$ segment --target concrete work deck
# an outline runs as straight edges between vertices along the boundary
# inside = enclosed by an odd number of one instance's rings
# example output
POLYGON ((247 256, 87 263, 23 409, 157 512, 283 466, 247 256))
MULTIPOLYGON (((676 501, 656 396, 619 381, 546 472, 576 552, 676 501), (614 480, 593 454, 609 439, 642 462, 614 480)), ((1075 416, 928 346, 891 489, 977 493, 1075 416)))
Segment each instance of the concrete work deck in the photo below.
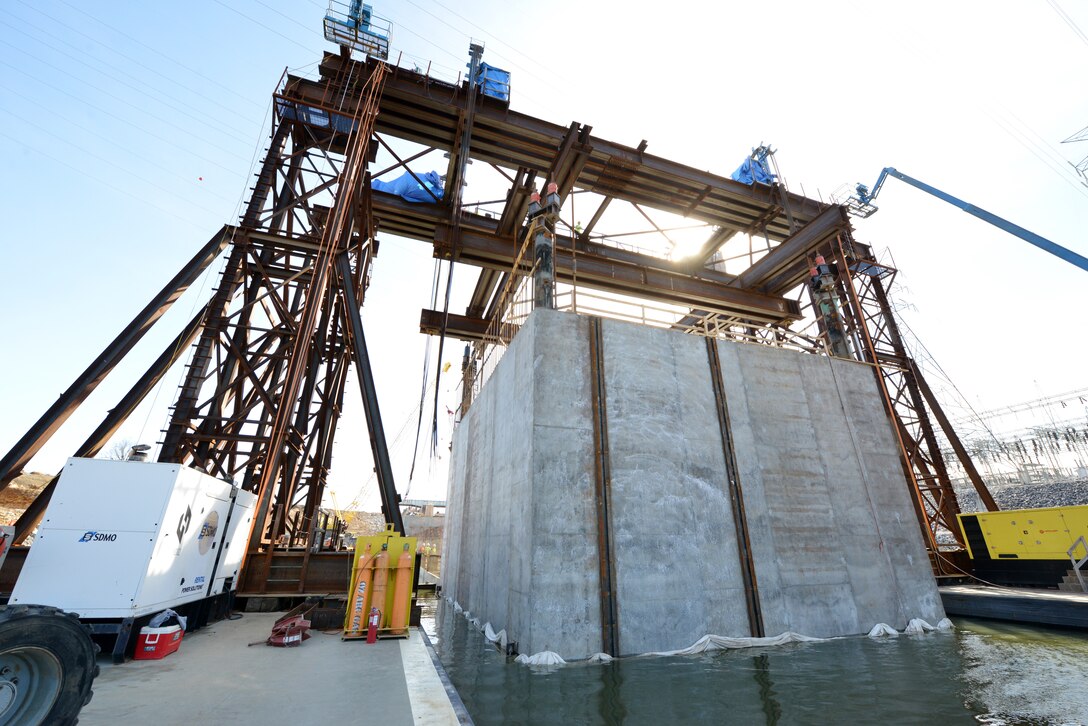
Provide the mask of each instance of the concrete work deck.
POLYGON ((1088 593, 1079 593, 1023 588, 1000 587, 979 585, 951 585, 938 588, 947 613, 953 615, 1084 629, 1088 629, 1088 593))
POLYGON ((821 637, 865 633, 878 622, 902 629, 912 617, 936 622, 945 616, 920 535, 892 426, 883 408, 873 369, 862 364, 765 346, 715 341, 719 368, 703 337, 611 320, 595 324, 588 317, 536 309, 519 332, 454 433, 443 569, 444 592, 529 654, 549 649, 573 660, 607 650, 608 600, 613 601, 618 656, 685 648, 707 633, 737 637, 758 634, 747 606, 756 599, 765 636, 790 631, 821 637), (746 587, 730 481, 742 490, 755 587, 746 587), (720 390, 727 408, 723 423, 717 401, 720 390), (604 573, 613 568, 609 590, 604 573))
POLYGON ((240 620, 219 622, 185 637, 179 650, 160 661, 130 661, 118 666, 100 657, 102 671, 94 685, 94 697, 78 718, 81 726, 113 725, 120 723, 186 726, 196 723, 223 724, 249 724, 380 723, 388 725, 438 724, 448 726, 469 722, 458 697, 453 698, 462 712, 461 721, 434 663, 421 629, 415 628, 408 639, 388 639, 369 646, 361 641, 342 642, 338 633, 311 632, 314 636, 298 647, 284 648, 247 644, 266 638, 280 613, 248 613, 240 620))

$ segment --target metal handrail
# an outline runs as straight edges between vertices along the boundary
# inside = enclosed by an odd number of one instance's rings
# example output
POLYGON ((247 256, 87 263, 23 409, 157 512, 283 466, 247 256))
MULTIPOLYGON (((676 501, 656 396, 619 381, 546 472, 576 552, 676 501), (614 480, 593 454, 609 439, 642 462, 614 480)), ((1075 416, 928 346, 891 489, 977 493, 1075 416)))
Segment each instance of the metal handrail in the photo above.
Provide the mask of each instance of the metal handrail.
POLYGON ((1070 558, 1075 573, 1083 592, 1088 593, 1088 587, 1081 573, 1081 569, 1088 561, 1088 542, 1082 534, 1067 551, 1067 554, 1070 558), (1082 559, 1076 560, 1074 553, 1079 545, 1086 550, 1086 554, 1082 559))

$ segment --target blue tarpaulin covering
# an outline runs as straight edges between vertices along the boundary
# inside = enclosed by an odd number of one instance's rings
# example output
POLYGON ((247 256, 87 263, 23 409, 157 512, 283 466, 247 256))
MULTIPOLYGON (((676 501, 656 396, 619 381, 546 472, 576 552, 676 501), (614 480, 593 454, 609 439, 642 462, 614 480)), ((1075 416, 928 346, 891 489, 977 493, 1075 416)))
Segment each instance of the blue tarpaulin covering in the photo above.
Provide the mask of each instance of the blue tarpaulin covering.
POLYGON ((416 175, 427 186, 425 188, 407 171, 395 180, 387 182, 378 179, 372 180, 372 189, 397 195, 410 202, 425 203, 434 203, 436 198, 441 199, 443 195, 443 184, 442 180, 436 171, 431 171, 416 175), (434 197, 426 190, 430 189, 434 197))
POLYGON ((476 79, 482 90, 483 94, 505 101, 510 101, 510 72, 497 68, 481 61, 476 79))
POLYGON ((735 170, 731 176, 732 179, 748 185, 752 185, 756 182, 769 185, 775 183, 775 175, 769 172, 763 165, 749 157, 735 170))

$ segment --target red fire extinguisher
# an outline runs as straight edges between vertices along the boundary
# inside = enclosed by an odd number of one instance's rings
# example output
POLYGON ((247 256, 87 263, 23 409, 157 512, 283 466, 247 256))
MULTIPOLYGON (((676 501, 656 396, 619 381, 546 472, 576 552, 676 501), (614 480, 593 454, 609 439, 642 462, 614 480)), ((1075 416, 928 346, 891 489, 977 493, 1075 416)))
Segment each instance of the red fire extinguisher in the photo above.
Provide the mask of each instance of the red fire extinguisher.
POLYGON ((377 638, 377 630, 380 624, 381 617, 381 613, 376 607, 372 607, 368 620, 368 626, 366 643, 371 644, 375 643, 377 638))

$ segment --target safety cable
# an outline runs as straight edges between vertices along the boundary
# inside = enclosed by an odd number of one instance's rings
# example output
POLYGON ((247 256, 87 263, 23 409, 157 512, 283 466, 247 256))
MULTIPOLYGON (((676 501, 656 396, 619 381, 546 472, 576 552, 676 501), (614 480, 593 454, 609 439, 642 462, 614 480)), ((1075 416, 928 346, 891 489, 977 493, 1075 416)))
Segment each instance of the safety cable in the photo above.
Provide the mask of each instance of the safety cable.
MULTIPOLYGON (((414 448, 409 477, 408 487, 410 488, 414 475, 418 452, 421 432, 423 411, 428 385, 428 375, 430 363, 431 345, 431 336, 427 336, 424 358, 422 383, 414 448)), ((431 307, 432 311, 437 306, 438 286, 441 269, 441 260, 436 258, 432 282, 431 307)), ((436 391, 438 386, 436 379, 436 391)))
POLYGON ((988 581, 964 570, 955 565, 951 560, 941 555, 939 551, 933 550, 934 555, 939 559, 943 561, 948 565, 965 576, 978 581, 979 582, 986 585, 998 588, 1007 587, 1002 585, 988 581))

